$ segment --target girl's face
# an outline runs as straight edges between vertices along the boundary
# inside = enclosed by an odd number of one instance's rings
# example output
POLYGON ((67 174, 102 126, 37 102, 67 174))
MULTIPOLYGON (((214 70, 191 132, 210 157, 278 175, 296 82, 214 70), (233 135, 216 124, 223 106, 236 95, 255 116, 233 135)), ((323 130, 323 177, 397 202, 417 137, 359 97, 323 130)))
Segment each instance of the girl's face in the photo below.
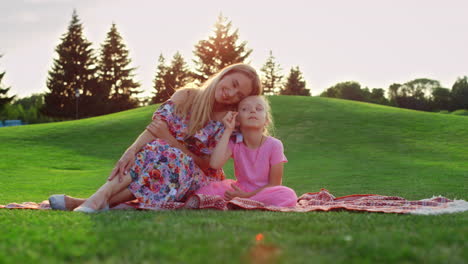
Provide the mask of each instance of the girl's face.
POLYGON ((250 95, 253 89, 252 82, 244 73, 235 72, 224 76, 218 83, 215 89, 215 101, 221 104, 230 105, 239 103, 242 99, 250 95))
POLYGON ((264 101, 260 97, 256 96, 249 96, 240 102, 238 109, 238 120, 240 124, 241 128, 264 128, 267 123, 267 113, 266 107, 264 101))

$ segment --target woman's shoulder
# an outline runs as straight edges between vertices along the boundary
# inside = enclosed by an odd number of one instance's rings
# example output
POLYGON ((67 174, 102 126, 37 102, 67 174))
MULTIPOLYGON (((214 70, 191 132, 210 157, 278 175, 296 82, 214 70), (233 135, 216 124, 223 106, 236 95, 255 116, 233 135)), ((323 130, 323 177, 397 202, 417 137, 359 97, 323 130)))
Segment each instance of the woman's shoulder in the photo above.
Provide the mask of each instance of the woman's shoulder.
POLYGON ((197 94, 198 92, 198 90, 193 88, 185 88, 178 90, 171 96, 170 100, 177 105, 185 102, 191 96, 193 96, 197 94))

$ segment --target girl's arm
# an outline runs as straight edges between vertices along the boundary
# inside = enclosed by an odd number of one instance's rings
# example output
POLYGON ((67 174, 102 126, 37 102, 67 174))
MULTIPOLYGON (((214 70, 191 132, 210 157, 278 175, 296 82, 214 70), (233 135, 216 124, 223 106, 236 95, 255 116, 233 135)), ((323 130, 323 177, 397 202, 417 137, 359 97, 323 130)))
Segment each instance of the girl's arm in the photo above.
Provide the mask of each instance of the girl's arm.
POLYGON ((234 129, 235 125, 235 120, 238 113, 229 111, 222 120, 225 126, 225 129, 221 138, 217 144, 215 148, 211 154, 210 161, 210 167, 212 168, 219 169, 223 167, 227 160, 231 157, 232 153, 228 146, 230 137, 234 129))
POLYGON ((226 129, 225 130, 220 140, 217 144, 214 150, 211 155, 210 160, 210 167, 215 169, 219 169, 223 167, 232 154, 232 151, 228 148, 229 139, 232 133, 232 130, 230 131, 226 129))
POLYGON ((285 163, 281 162, 271 166, 270 170, 269 179, 269 183, 251 192, 245 192, 240 189, 240 188, 233 184, 230 186, 235 190, 233 191, 226 191, 225 196, 226 199, 230 200, 234 198, 235 197, 245 198, 249 198, 253 196, 264 189, 270 187, 277 186, 282 184, 282 180, 284 167, 284 164, 285 163))

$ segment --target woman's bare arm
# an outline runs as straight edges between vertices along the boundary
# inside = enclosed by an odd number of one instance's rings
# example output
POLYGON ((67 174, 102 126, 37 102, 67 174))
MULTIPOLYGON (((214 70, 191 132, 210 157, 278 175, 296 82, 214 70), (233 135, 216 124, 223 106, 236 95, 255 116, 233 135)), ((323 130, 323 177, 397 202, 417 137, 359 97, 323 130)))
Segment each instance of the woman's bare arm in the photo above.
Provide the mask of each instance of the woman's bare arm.
POLYGON ((145 129, 139 136, 135 141, 124 153, 115 166, 108 178, 109 181, 119 175, 119 183, 122 179, 122 175, 127 174, 129 169, 134 165, 135 161, 134 161, 136 153, 144 146, 148 143, 154 140, 156 137, 151 133, 145 129))
POLYGON ((139 135, 139 136, 135 141, 129 148, 131 150, 135 153, 136 153, 144 147, 145 145, 154 140, 157 138, 157 135, 153 135, 151 132, 146 129, 139 135))
POLYGON ((202 169, 205 169, 209 167, 209 156, 204 157, 200 157, 196 155, 189 150, 187 148, 184 144, 178 141, 169 131, 169 129, 165 121, 157 119, 147 126, 147 130, 155 136, 164 140, 172 147, 179 149, 186 154, 191 157, 196 164, 202 169))
MULTIPOLYGON (((175 139, 169 131, 165 122, 159 119, 154 119, 139 136, 135 141, 124 153, 117 163, 108 179, 111 180, 120 174, 119 179, 121 182, 121 175, 128 173, 128 170, 134 165, 135 155, 147 144, 157 138, 160 138, 166 140, 168 144, 181 150, 192 158, 197 165, 202 169, 209 168, 209 156, 199 157, 191 152, 182 144, 175 139)), ((184 89, 176 91, 172 96, 171 99, 176 105, 184 102, 190 94, 190 89, 184 89)))

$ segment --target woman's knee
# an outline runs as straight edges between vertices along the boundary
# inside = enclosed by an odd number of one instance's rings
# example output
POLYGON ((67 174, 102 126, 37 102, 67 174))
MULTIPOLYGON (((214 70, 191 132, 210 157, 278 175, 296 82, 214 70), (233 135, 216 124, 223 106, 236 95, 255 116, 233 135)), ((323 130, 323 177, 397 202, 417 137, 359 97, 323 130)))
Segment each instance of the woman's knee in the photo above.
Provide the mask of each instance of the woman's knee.
POLYGON ((132 182, 132 178, 130 175, 130 173, 126 173, 128 174, 123 174, 119 175, 112 179, 109 183, 114 186, 119 186, 119 187, 123 186, 127 186, 132 182))

